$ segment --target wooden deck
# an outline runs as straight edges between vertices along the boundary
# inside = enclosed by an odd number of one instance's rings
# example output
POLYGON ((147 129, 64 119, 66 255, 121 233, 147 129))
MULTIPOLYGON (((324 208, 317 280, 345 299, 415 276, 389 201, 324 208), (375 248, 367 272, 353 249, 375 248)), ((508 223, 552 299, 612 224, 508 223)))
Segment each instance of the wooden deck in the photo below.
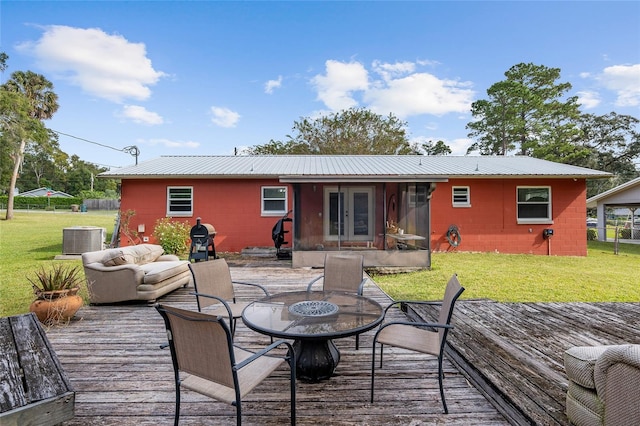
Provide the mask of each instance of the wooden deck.
MULTIPOLYGON (((119 306, 84 306, 68 326, 51 328, 47 334, 76 392, 75 418, 63 424, 68 425, 170 425, 173 421, 175 392, 169 351, 158 349, 166 340, 162 319, 153 307, 144 305, 123 305, 119 306)), ((448 360, 445 365, 445 388, 450 414, 443 414, 439 396, 436 361, 403 350, 390 348, 386 350, 384 368, 376 372, 376 403, 369 404, 372 331, 360 336, 360 350, 356 351, 354 337, 335 341, 342 354, 335 377, 317 384, 299 383, 297 390, 297 424, 392 425, 446 424, 451 425, 509 425, 503 416, 448 360)), ((289 424, 288 368, 282 367, 243 400, 243 423, 248 425, 289 424)), ((265 284, 272 293, 304 289, 311 278, 320 275, 319 270, 261 267, 232 267, 232 278, 265 284)), ((209 399, 187 390, 182 393, 181 425, 208 425, 231 424, 235 421, 235 408, 209 399)), ((239 323, 235 340, 242 346, 253 348, 268 345, 269 338, 251 331, 239 323)), ((193 289, 179 289, 163 298, 162 303, 196 309, 195 298, 187 293, 193 289)), ((387 296, 369 281, 363 293, 383 303, 389 302, 387 296)))
MULTIPOLYGON (((563 404, 567 381, 562 366, 562 354, 569 346, 599 344, 640 343, 640 303, 584 304, 515 304, 461 300, 456 305, 449 357, 445 363, 445 385, 449 414, 442 414, 434 360, 396 348, 385 350, 385 368, 376 372, 376 403, 369 404, 370 369, 372 332, 361 335, 361 349, 356 352, 354 338, 336 340, 342 356, 334 378, 317 384, 298 383, 297 424, 386 425, 446 424, 451 425, 501 425, 514 424, 567 425, 563 404)), ((145 305, 85 306, 70 325, 49 329, 47 335, 76 391, 76 416, 64 425, 168 425, 173 423, 174 391, 170 353, 158 348, 166 339, 161 318, 153 307, 145 305)), ((284 366, 243 400, 243 420, 246 425, 288 424, 288 371, 284 366)), ((232 268, 232 278, 264 284, 272 293, 303 289, 309 280, 321 273, 317 270, 255 266, 232 268)), ((181 420, 182 425, 232 424, 236 409, 184 390, 181 420)), ((243 347, 256 348, 267 345, 270 338, 254 333, 239 323, 236 339, 243 347)), ((162 298, 161 303, 195 309, 195 300, 187 287, 162 298)), ((389 299, 376 285, 369 281, 364 294, 386 304, 389 299)), ((434 312, 409 310, 411 314, 429 319, 434 312)))
MULTIPOLYGON (((450 344, 447 355, 472 383, 486 395, 514 425, 569 425, 565 413, 565 396, 567 388, 567 381, 563 365, 563 352, 570 347, 609 344, 640 343, 640 303, 498 303, 491 301, 460 301, 456 304, 453 321, 455 325, 448 340, 450 344)), ((413 313, 422 318, 433 319, 435 312, 431 309, 424 309, 414 305, 413 313)))

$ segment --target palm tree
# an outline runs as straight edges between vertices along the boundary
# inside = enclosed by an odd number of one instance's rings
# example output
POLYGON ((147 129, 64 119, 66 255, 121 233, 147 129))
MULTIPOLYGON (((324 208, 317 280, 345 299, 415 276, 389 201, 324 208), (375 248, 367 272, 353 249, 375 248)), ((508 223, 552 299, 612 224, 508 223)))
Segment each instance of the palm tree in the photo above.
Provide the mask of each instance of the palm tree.
POLYGON ((18 102, 14 111, 4 103, 2 113, 2 137, 7 144, 11 144, 11 157, 13 161, 13 170, 9 187, 6 220, 13 219, 13 208, 14 194, 18 173, 24 157, 25 148, 28 141, 39 143, 44 142, 48 136, 46 130, 42 124, 42 120, 50 119, 59 107, 57 95, 53 91, 53 84, 42 75, 29 71, 15 71, 6 83, 1 86, 1 90, 5 92, 5 100, 12 94, 17 94, 25 102, 18 102), (24 106, 19 112, 18 105, 24 106), (20 111, 27 113, 26 118, 20 111))

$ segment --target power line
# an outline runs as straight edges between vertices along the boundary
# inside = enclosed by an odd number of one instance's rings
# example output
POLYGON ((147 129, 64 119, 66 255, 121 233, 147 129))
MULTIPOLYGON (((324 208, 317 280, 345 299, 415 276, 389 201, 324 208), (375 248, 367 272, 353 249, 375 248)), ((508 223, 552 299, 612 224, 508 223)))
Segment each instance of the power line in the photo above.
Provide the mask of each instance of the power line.
MULTIPOLYGON (((137 146, 133 145, 122 148, 117 148, 86 139, 52 129, 50 130, 60 135, 63 135, 69 137, 89 143, 121 152, 127 153, 135 157, 136 161, 136 166, 138 163, 138 158, 140 151, 137 146)), ((116 167, 114 166, 108 166, 111 167, 116 167)))

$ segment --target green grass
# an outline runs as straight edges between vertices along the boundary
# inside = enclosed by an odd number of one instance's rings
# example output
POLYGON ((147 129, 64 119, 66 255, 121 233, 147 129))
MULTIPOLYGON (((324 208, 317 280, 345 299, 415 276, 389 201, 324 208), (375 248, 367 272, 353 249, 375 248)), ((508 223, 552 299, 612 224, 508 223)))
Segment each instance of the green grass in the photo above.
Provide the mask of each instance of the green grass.
MULTIPOLYGON (((82 213, 60 212, 36 212, 16 211, 12 220, 4 220, 6 213, 1 211, 2 218, 0 222, 0 316, 8 316, 28 312, 30 303, 34 300, 32 289, 26 277, 32 277, 41 266, 47 267, 56 262, 65 262, 65 264, 81 266, 81 260, 54 260, 55 256, 62 254, 62 237, 64 228, 76 226, 95 226, 107 228, 107 242, 109 242, 114 228, 116 212, 94 212, 82 213)), ((84 299, 88 300, 85 287, 80 292, 84 299)))
POLYGON ((589 241, 587 257, 567 257, 499 254, 491 253, 433 253, 432 258, 432 270, 404 274, 375 276, 376 283, 394 299, 412 299, 435 300, 442 298, 444 286, 451 275, 456 272, 461 283, 465 288, 462 299, 487 298, 503 302, 640 302, 640 244, 620 244, 617 256, 613 251, 613 243, 589 241))
MULTIPOLYGON (((491 253, 434 253, 432 257, 432 270, 403 274, 374 276, 375 281, 394 299, 440 299, 447 280, 453 273, 457 273, 466 290, 462 298, 487 298, 499 301, 555 301, 559 302, 578 301, 627 301, 640 302, 640 245, 620 244, 620 254, 614 255, 612 243, 589 242, 588 257, 567 257, 495 254, 491 253)), ((107 228, 107 243, 114 228, 115 212, 64 213, 42 212, 33 213, 17 211, 12 221, 0 220, 0 317, 28 312, 33 296, 30 283, 25 279, 41 267, 60 262, 81 266, 81 260, 54 260, 55 256, 62 254, 62 229, 74 226, 95 226, 107 228)), ((87 300, 86 288, 79 293, 87 300)))

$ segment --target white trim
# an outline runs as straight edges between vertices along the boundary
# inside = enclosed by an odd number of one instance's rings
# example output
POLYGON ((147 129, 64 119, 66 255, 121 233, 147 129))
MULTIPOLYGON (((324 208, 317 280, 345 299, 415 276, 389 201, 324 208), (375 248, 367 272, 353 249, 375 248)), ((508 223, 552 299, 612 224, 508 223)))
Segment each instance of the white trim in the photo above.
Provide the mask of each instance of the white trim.
POLYGON ((527 185, 525 186, 516 186, 516 220, 518 224, 553 224, 552 195, 552 191, 551 186, 539 186, 527 185), (519 189, 535 189, 539 190, 543 189, 547 189, 547 201, 519 201, 519 189), (537 205, 543 205, 547 206, 547 217, 534 217, 526 218, 528 217, 521 218, 519 215, 519 209, 520 205, 534 206, 537 205))
POLYGON ((194 192, 192 186, 167 186, 166 199, 166 217, 189 217, 193 216, 193 210, 194 192), (175 189, 189 190, 189 211, 173 211, 170 209, 171 205, 171 201, 178 199, 170 196, 172 190, 177 190, 175 189))
POLYGON ((452 207, 457 208, 467 208, 471 207, 470 198, 470 186, 452 186, 452 207), (466 197, 466 201, 456 201, 456 197, 460 197, 463 195, 466 197), (465 190, 465 194, 456 194, 456 190, 465 190))
POLYGON ((261 186, 260 190, 260 194, 261 216, 269 217, 276 216, 281 216, 287 213, 288 199, 288 186, 261 186), (274 189, 279 190, 284 193, 284 199, 280 198, 265 198, 265 189, 274 189), (283 206, 282 210, 267 210, 265 207, 265 201, 274 201, 283 202, 283 206))

